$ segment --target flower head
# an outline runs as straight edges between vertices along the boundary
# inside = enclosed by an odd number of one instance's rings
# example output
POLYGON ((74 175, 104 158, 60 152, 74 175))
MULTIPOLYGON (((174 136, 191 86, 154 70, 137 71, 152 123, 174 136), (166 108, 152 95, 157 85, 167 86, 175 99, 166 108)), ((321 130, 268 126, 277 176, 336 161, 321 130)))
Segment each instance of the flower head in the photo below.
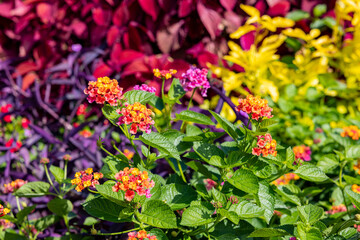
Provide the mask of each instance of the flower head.
POLYGON ((277 155, 276 146, 276 140, 272 139, 271 135, 268 132, 267 134, 258 136, 257 145, 258 146, 252 149, 252 154, 255 155, 260 156, 261 153, 264 157, 265 157, 269 155, 269 154, 275 156, 277 155))
POLYGON ((165 70, 161 70, 160 72, 160 70, 156 68, 157 69, 153 69, 154 76, 158 78, 166 79, 170 79, 173 75, 177 73, 177 71, 173 69, 165 70))
POLYGON ((360 186, 356 184, 353 184, 351 188, 353 192, 360 194, 360 186))
POLYGON ((290 181, 294 180, 298 180, 299 178, 299 176, 297 174, 293 173, 288 173, 284 175, 272 182, 272 184, 277 185, 275 186, 286 185, 290 183, 290 181))
POLYGON ((119 181, 114 185, 112 189, 114 192, 118 192, 120 190, 125 192, 125 199, 130 202, 134 197, 136 192, 139 196, 146 195, 146 199, 151 197, 150 190, 155 185, 154 181, 148 178, 148 172, 144 171, 142 172, 137 168, 130 168, 126 167, 123 171, 119 171, 115 176, 115 179, 119 181))
POLYGON ((6 229, 11 228, 13 228, 15 225, 11 222, 8 220, 4 219, 0 219, 0 228, 6 229))
POLYGON ((208 191, 215 187, 217 184, 214 180, 207 178, 209 179, 204 179, 203 181, 205 185, 205 186, 208 191))
POLYGON ((3 189, 4 194, 11 193, 15 191, 28 182, 21 179, 16 179, 16 180, 6 184, 4 184, 4 191, 3 189))
POLYGON ((346 211, 346 206, 343 204, 339 204, 341 205, 333 206, 332 206, 330 210, 326 211, 327 214, 333 214, 341 212, 346 212, 347 210, 346 211))
POLYGON ((63 160, 66 161, 70 161, 72 159, 71 155, 67 154, 66 153, 63 157, 63 160))
POLYGON ((44 157, 40 159, 40 163, 43 164, 48 164, 49 162, 49 158, 44 157))
POLYGON ((78 108, 76 114, 77 116, 84 115, 85 115, 87 106, 86 104, 81 104, 78 108))
POLYGON ((29 127, 30 121, 26 118, 22 118, 21 123, 22 127, 25 129, 29 127))
POLYGON ((207 91, 210 87, 209 80, 208 82, 207 76, 208 70, 204 68, 202 69, 197 68, 193 66, 191 68, 186 71, 186 73, 183 73, 181 77, 180 82, 184 88, 185 91, 191 91, 196 88, 200 88, 202 96, 205 97, 207 96, 207 91))
POLYGON ((143 240, 147 239, 152 240, 157 240, 157 237, 154 235, 152 235, 148 234, 146 230, 141 230, 138 232, 132 232, 128 233, 128 240, 143 240))
POLYGON ((10 211, 10 209, 2 207, 4 206, 0 204, 0 217, 2 217, 9 213, 10 211))
POLYGON ((295 155, 295 159, 297 160, 310 161, 311 159, 311 151, 310 147, 303 145, 299 146, 297 146, 293 147, 293 151, 295 155))
POLYGON ((84 189, 88 187, 92 187, 95 188, 95 185, 99 184, 99 182, 98 180, 103 177, 103 174, 98 172, 93 172, 93 170, 92 168, 88 168, 84 171, 76 172, 75 174, 75 178, 71 180, 72 185, 77 185, 75 189, 76 191, 80 192, 84 189))
POLYGON ((12 153, 19 151, 22 146, 22 142, 20 140, 16 141, 15 147, 13 147, 12 146, 14 141, 14 139, 12 138, 7 142, 6 141, 5 146, 8 147, 12 147, 10 150, 11 154, 12 153))
POLYGON ((92 136, 92 132, 89 130, 85 129, 81 131, 78 133, 82 136, 86 138, 88 138, 92 136))
POLYGON ((272 110, 273 109, 268 106, 268 102, 266 99, 262 99, 257 96, 249 95, 244 99, 239 99, 239 104, 236 108, 237 111, 243 111, 250 115, 251 119, 259 120, 259 118, 264 118, 264 117, 268 118, 272 118, 274 116, 272 115, 271 114, 272 110))
POLYGON ((155 93, 156 92, 156 88, 155 87, 151 87, 145 84, 140 85, 142 86, 138 85, 135 85, 133 89, 136 90, 146 91, 151 93, 155 93))
POLYGON ((356 171, 359 175, 360 173, 360 160, 358 160, 356 165, 353 166, 354 171, 356 171))
POLYGON ((360 134, 360 130, 357 126, 353 125, 349 126, 347 126, 343 127, 343 132, 341 134, 342 137, 349 137, 353 139, 354 140, 359 140, 360 134))
POLYGON ((130 161, 132 159, 135 153, 134 152, 129 150, 130 149, 125 149, 123 152, 123 153, 130 161))
POLYGON ((95 102, 99 104, 103 104, 107 102, 112 106, 117 106, 118 99, 119 100, 123 98, 122 93, 123 89, 119 87, 117 80, 108 78, 109 77, 101 77, 96 80, 98 81, 93 81, 89 82, 88 87, 84 91, 85 94, 88 95, 87 100, 91 103, 95 101, 95 102))
POLYGON ((136 103, 130 105, 126 104, 126 107, 121 109, 122 110, 118 110, 118 113, 123 115, 119 118, 119 120, 118 125, 127 124, 131 124, 130 131, 130 133, 135 134, 137 133, 138 127, 141 131, 145 131, 146 133, 150 133, 151 131, 151 126, 155 123, 153 119, 151 118, 152 112, 151 110, 146 108, 146 106, 138 102, 134 102, 136 103))
MULTIPOLYGON (((0 108, 0 112, 3 113, 8 113, 10 108, 14 107, 11 104, 7 104, 5 105, 0 108)), ((5 122, 10 123, 12 121, 13 117, 12 115, 5 115, 7 116, 3 116, 5 117, 3 118, 5 122)))

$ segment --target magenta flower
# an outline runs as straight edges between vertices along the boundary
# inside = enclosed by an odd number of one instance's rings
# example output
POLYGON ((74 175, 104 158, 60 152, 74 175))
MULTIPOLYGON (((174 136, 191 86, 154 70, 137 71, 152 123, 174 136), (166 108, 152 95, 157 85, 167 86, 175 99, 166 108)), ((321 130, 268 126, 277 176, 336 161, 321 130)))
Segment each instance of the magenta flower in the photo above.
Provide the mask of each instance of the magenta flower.
POLYGON ((204 69, 201 69, 197 68, 193 66, 191 68, 186 71, 186 73, 183 73, 181 77, 180 82, 182 85, 185 91, 191 91, 196 88, 202 89, 201 90, 201 95, 204 97, 208 96, 207 95, 207 91, 210 87, 209 80, 208 82, 207 76, 208 70, 203 68, 204 69))
POLYGON ((142 86, 138 85, 135 85, 133 89, 136 90, 146 91, 151 93, 155 93, 156 92, 156 88, 155 87, 151 87, 145 84, 140 85, 142 86))

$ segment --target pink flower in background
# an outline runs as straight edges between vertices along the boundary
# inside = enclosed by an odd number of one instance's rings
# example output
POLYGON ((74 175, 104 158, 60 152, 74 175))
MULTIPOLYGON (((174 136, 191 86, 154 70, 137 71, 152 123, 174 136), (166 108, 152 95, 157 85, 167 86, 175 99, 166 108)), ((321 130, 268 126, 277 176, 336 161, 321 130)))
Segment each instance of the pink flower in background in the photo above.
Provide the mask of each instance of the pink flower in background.
POLYGON ((208 96, 207 95, 207 91, 210 87, 209 80, 208 82, 207 76, 208 70, 203 68, 204 69, 195 68, 197 67, 192 66, 191 68, 186 71, 186 73, 183 73, 181 77, 180 82, 183 86, 185 91, 191 91, 196 88, 202 89, 201 90, 201 95, 204 97, 208 96))
POLYGON ((155 93, 156 92, 156 88, 148 86, 149 85, 143 84, 141 86, 139 85, 135 85, 133 89, 136 90, 146 91, 151 93, 155 93))
POLYGON ((310 161, 311 159, 311 151, 310 147, 303 145, 299 146, 295 146, 293 149, 295 155, 295 159, 297 160, 300 159, 304 161, 310 161))
POLYGON ((205 185, 205 186, 208 191, 215 187, 217 184, 214 180, 210 179, 204 179, 203 181, 205 185))

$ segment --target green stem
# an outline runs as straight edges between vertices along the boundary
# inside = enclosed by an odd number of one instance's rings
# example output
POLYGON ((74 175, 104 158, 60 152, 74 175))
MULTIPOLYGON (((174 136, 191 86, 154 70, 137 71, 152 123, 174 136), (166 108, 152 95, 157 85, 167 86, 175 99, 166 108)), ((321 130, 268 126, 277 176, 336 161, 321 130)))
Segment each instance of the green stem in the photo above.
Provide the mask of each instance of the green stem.
POLYGON ((139 227, 137 228, 135 228, 133 229, 120 232, 110 233, 98 233, 94 235, 100 235, 104 236, 109 235, 119 235, 130 232, 135 231, 143 229, 139 227))
POLYGON ((98 194, 99 192, 92 190, 89 188, 88 187, 88 191, 89 191, 95 194, 98 194))
POLYGON ((185 176, 182 169, 180 161, 177 159, 177 163, 179 170, 180 173, 184 182, 187 183, 185 176))
POLYGON ((348 208, 346 201, 345 195, 344 192, 344 187, 342 183, 342 179, 343 169, 347 162, 346 161, 342 164, 341 164, 340 168, 339 177, 339 186, 341 190, 345 205, 347 213, 347 214, 350 218, 350 216, 348 208))
POLYGON ((21 206, 20 205, 19 198, 20 197, 16 196, 16 200, 17 206, 19 213, 21 210, 21 206))
POLYGON ((165 96, 164 92, 165 78, 162 78, 163 82, 162 80, 162 86, 161 90, 162 94, 162 99, 164 102, 164 94, 165 96))
POLYGON ((141 162, 141 165, 144 167, 146 167, 145 164, 140 155, 131 137, 129 139, 131 144, 134 149, 136 153, 139 157, 141 162))
MULTIPOLYGON (((197 86, 196 88, 194 88, 190 99, 189 103, 187 107, 187 109, 188 111, 192 102, 192 100, 196 90, 197 90, 197 86)), ((180 131, 183 132, 184 131, 185 123, 187 121, 183 121, 181 126, 180 131)))
MULTIPOLYGON (((67 179, 67 171, 68 161, 65 161, 64 172, 64 181, 67 179)), ((64 190, 65 186, 65 182, 64 182, 62 187, 64 190)), ((61 189, 60 190, 61 192, 61 189)), ((64 192, 65 194, 65 191, 64 192)))
POLYGON ((68 216, 66 215, 62 218, 64 218, 64 221, 66 226, 69 233, 70 235, 70 229, 68 216))
POLYGON ((56 188, 55 188, 53 183, 50 177, 47 167, 47 165, 44 165, 46 175, 48 180, 50 184, 58 195, 60 195, 60 194, 56 188))

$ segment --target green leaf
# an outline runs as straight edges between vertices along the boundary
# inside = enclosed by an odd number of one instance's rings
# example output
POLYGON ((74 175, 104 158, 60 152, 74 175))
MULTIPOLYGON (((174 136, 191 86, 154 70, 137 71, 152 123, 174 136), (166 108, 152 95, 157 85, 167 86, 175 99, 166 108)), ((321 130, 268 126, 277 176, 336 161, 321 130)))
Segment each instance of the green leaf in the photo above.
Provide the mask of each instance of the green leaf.
POLYGON ((104 115, 113 125, 118 126, 117 121, 118 123, 119 118, 121 115, 116 112, 116 108, 112 106, 108 105, 110 104, 106 104, 102 107, 102 111, 104 115))
POLYGON ((125 207, 129 205, 124 201, 124 192, 122 191, 115 192, 112 190, 113 184, 101 184, 103 185, 98 184, 97 186, 96 184, 96 190, 105 198, 117 204, 121 205, 125 207))
POLYGON ((286 150, 286 162, 287 166, 288 164, 293 165, 295 161, 295 155, 291 147, 288 147, 286 150))
POLYGON ((203 166, 203 164, 197 161, 189 161, 191 162, 187 162, 186 165, 193 169, 196 172, 198 172, 202 174, 206 177, 212 179, 217 179, 217 176, 209 171, 206 167, 203 166))
POLYGON ((99 220, 95 218, 91 217, 87 217, 84 221, 84 223, 82 223, 86 226, 91 226, 99 222, 99 220))
POLYGON ((239 224, 240 218, 235 212, 226 210, 227 209, 219 208, 217 211, 218 213, 224 217, 225 217, 235 224, 239 224))
POLYGON ((319 240, 323 239, 322 235, 319 229, 315 227, 307 227, 306 224, 302 223, 299 223, 297 226, 297 230, 301 240, 319 240))
POLYGON ((168 240, 168 237, 166 235, 161 229, 154 228, 152 229, 148 232, 151 236, 156 236, 157 240, 168 240))
POLYGON ((149 104, 154 107, 160 110, 160 111, 163 110, 164 106, 164 104, 163 100, 155 95, 153 96, 152 97, 148 103, 149 104))
POLYGON ((335 141, 341 145, 345 147, 348 146, 350 146, 352 143, 352 141, 348 138, 341 137, 339 134, 330 133, 330 135, 334 141, 335 141))
POLYGON ((230 136, 235 140, 237 140, 238 136, 237 132, 236 134, 236 129, 234 125, 226 119, 221 116, 218 114, 210 110, 209 111, 214 117, 220 125, 229 135, 230 136))
POLYGON ((136 215, 140 221, 146 224, 156 227, 168 229, 175 228, 177 228, 176 219, 176 217, 169 205, 160 200, 150 200, 143 205, 141 215, 140 213, 136 213, 136 215))
POLYGON ((311 204, 304 206, 298 206, 297 208, 299 212, 300 217, 303 222, 311 225, 318 221, 323 215, 324 211, 322 208, 311 204))
POLYGON ((315 6, 313 10, 313 13, 315 17, 319 17, 323 15, 325 12, 326 14, 327 9, 327 5, 325 4, 319 4, 315 5, 315 6))
POLYGON ((171 210, 179 210, 184 208, 190 205, 191 202, 197 199, 197 194, 196 192, 191 186, 179 184, 168 184, 170 185, 166 185, 161 188, 161 195, 160 200, 164 200, 163 201, 170 206, 171 210))
POLYGON ((358 209, 360 209, 360 194, 353 192, 351 188, 351 185, 347 186, 346 186, 344 190, 346 194, 347 194, 351 201, 356 207, 358 209))
POLYGON ((313 182, 322 182, 328 180, 328 176, 319 168, 315 166, 310 164, 306 164, 299 167, 295 172, 299 177, 305 180, 313 182))
POLYGON ((59 167, 57 167, 53 165, 51 165, 49 169, 51 173, 52 173, 55 178, 55 179, 60 185, 63 182, 64 178, 64 170, 59 167))
POLYGON ((183 212, 182 217, 180 224, 184 226, 193 227, 204 225, 213 222, 215 219, 212 218, 213 211, 203 205, 195 205, 197 206, 192 206, 188 208, 183 212))
POLYGON ((55 215, 48 215, 46 216, 36 220, 34 224, 36 229, 39 231, 43 231, 60 220, 60 217, 55 215))
POLYGON ((238 214, 238 216, 242 219, 253 218, 263 216, 264 212, 264 209, 261 208, 255 204, 250 202, 246 200, 243 200, 236 204, 234 204, 230 206, 229 211, 232 211, 238 214))
POLYGON ((140 136, 139 137, 141 141, 145 144, 158 149, 159 150, 173 157, 178 160, 181 160, 178 152, 175 146, 164 136, 159 133, 153 132, 149 133, 151 134, 144 133, 140 136))
POLYGON ((73 205, 70 201, 66 199, 54 198, 54 199, 50 201, 47 205, 48 209, 52 212, 59 216, 65 216, 70 212, 73 210, 73 205))
POLYGON ((215 145, 204 142, 195 142, 193 146, 194 151, 206 162, 212 165, 220 167, 224 167, 225 165, 224 157, 225 155, 223 151, 217 147, 215 145))
POLYGON ((272 125, 277 123, 277 121, 270 119, 264 119, 260 122, 259 127, 259 129, 264 128, 266 128, 272 125))
POLYGON ((337 167, 339 165, 339 161, 336 155, 334 154, 326 154, 321 156, 319 162, 318 160, 317 166, 326 173, 337 167))
POLYGON ((138 103, 144 104, 148 103, 155 95, 156 94, 145 91, 137 90, 136 90, 132 90, 124 93, 124 98, 128 100, 126 101, 130 104, 134 104, 136 102, 140 102, 138 103))
POLYGON ((28 238, 24 236, 20 235, 16 233, 9 232, 5 232, 5 234, 4 239, 9 240, 28 240, 28 238))
POLYGON ((285 113, 287 113, 294 109, 295 105, 290 101, 283 99, 285 98, 280 97, 278 101, 278 104, 281 110, 285 113))
POLYGON ((294 21, 300 21, 298 20, 306 19, 310 17, 310 14, 308 12, 300 10, 294 10, 294 11, 287 13, 285 17, 294 21))
POLYGON ((32 205, 34 206, 26 207, 25 207, 20 211, 16 214, 17 221, 20 226, 23 222, 26 216, 27 217, 30 213, 34 212, 33 211, 36 207, 36 205, 32 205))
POLYGON ((288 235, 290 235, 288 232, 282 229, 266 228, 260 228, 262 229, 258 229, 251 233, 248 237, 258 237, 262 238, 275 237, 280 237, 288 235))
POLYGON ((186 93, 183 88, 179 81, 179 79, 175 78, 174 78, 170 87, 168 94, 169 99, 170 103, 175 103, 175 102, 179 103, 179 99, 183 97, 186 93))
POLYGON ((258 192, 259 186, 257 177, 250 171, 248 170, 242 169, 238 169, 230 179, 228 180, 230 184, 231 184, 237 188, 248 193, 252 193, 256 194, 258 192))
POLYGON ((37 181, 33 182, 29 182, 18 189, 13 195, 20 197, 29 197, 27 198, 35 197, 39 197, 44 196, 49 194, 49 192, 50 184, 45 182, 37 181))
POLYGON ((196 112, 188 110, 185 110, 178 114, 176 114, 176 119, 179 120, 190 122, 192 122, 205 125, 215 125, 209 117, 203 114, 196 112))
POLYGON ((269 224, 271 218, 272 218, 274 210, 275 210, 275 202, 276 198, 275 197, 275 193, 267 181, 260 181, 259 184, 258 198, 259 198, 260 205, 264 210, 265 208, 264 215, 265 219, 268 224, 269 224))
POLYGON ((352 159, 356 159, 360 158, 360 145, 350 145, 352 146, 348 146, 345 148, 345 152, 346 158, 352 159))
POLYGON ((269 164, 265 161, 260 159, 256 159, 252 164, 250 168, 255 175, 260 178, 267 178, 271 176, 272 174, 272 168, 270 164, 269 164))
POLYGON ((126 167, 129 167, 129 164, 121 161, 116 157, 112 156, 108 156, 104 159, 103 160, 104 164, 100 172, 103 173, 105 178, 111 179, 115 179, 115 174, 122 170, 126 167))
POLYGON ((276 189, 276 191, 288 201, 289 201, 299 206, 301 205, 301 202, 298 196, 289 189, 289 186, 278 186, 276 189))
POLYGON ((240 151, 231 151, 225 161, 226 161, 226 167, 232 168, 240 166, 248 162, 254 162, 257 157, 253 155, 248 153, 243 153, 245 152, 238 150, 240 151))
POLYGON ((345 179, 346 183, 350 185, 350 184, 353 185, 351 184, 356 184, 360 185, 360 179, 352 177, 347 175, 343 175, 344 179, 345 179))
POLYGON ((100 219, 112 222, 128 222, 132 220, 128 218, 121 218, 121 213, 124 208, 113 202, 109 200, 102 198, 94 198, 90 200, 83 203, 84 210, 90 215, 100 219))

